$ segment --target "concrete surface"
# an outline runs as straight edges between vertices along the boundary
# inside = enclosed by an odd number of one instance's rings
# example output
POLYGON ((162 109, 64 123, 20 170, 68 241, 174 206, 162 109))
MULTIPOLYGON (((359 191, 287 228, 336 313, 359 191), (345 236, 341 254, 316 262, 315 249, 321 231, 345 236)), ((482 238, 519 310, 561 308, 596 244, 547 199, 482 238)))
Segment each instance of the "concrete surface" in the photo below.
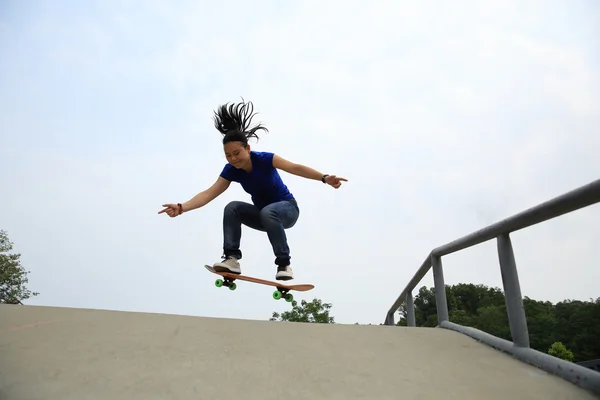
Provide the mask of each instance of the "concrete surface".
POLYGON ((310 324, 207 318, 156 314, 12 305, 0 305, 0 400, 177 399, 445 399, 512 399, 569 400, 598 398, 570 383, 510 357, 459 333, 443 329, 376 326, 310 324))

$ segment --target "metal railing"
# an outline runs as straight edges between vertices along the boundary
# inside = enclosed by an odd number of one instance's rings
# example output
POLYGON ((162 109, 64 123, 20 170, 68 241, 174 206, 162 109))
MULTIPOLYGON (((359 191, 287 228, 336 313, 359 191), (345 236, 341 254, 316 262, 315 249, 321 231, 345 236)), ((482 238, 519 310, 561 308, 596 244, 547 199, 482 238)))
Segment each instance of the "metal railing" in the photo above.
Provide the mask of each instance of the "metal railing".
POLYGON ((432 250, 387 313, 384 325, 394 325, 394 314, 404 302, 406 302, 408 327, 415 327, 415 312, 412 291, 433 266, 433 272, 438 323, 438 327, 458 331, 530 364, 561 377, 581 387, 600 393, 600 373, 576 364, 571 363, 530 348, 528 329, 510 233, 600 202, 600 179, 491 225, 432 250), (460 325, 449 321, 449 317, 441 257, 482 243, 495 238, 497 242, 497 247, 510 330, 513 342, 502 339, 477 329, 460 325))

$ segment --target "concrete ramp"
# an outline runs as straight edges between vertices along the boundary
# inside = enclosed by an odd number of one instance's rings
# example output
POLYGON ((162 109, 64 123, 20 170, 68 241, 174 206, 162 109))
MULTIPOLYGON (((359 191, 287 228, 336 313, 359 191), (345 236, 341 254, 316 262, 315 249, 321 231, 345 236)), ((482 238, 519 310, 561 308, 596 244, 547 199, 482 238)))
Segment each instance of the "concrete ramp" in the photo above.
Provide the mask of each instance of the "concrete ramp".
POLYGON ((568 382, 512 358, 457 332, 442 329, 401 327, 288 323, 66 308, 0 305, 0 400, 61 400, 246 399, 344 399, 482 399, 575 400, 597 398, 568 382))

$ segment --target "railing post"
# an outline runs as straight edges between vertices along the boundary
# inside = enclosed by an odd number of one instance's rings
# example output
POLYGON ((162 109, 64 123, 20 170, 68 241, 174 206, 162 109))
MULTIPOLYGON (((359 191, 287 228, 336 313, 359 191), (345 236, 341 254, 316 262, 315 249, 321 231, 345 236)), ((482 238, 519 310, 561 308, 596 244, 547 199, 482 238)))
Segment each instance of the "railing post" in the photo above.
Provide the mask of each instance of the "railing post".
POLYGON ((520 286, 512 244, 509 233, 498 235, 497 240, 498 253, 503 284, 508 317, 510 326, 511 334, 515 346, 528 348, 530 347, 528 329, 520 286))
POLYGON ((386 315, 385 324, 385 325, 390 326, 391 326, 395 325, 394 318, 394 313, 389 313, 386 315))
POLYGON ((415 318, 415 312, 413 298, 412 293, 413 292, 409 291, 406 296, 407 318, 407 325, 413 327, 417 326, 416 325, 415 318))
POLYGON ((434 280, 435 290, 436 304, 438 319, 438 324, 440 324, 444 321, 449 321, 449 316, 445 288, 445 284, 443 274, 442 266, 441 257, 432 255, 431 258, 433 269, 434 280))

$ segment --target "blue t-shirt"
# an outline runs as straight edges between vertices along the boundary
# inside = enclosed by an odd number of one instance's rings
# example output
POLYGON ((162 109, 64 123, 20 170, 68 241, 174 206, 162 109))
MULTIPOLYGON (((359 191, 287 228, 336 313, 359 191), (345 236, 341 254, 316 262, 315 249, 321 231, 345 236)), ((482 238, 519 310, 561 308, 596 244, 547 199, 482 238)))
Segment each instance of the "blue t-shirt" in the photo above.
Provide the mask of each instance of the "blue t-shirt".
POLYGON ((277 170, 273 165, 273 153, 251 151, 250 155, 252 162, 252 172, 247 172, 242 169, 238 169, 227 163, 221 172, 220 176, 230 181, 239 182, 245 191, 251 195, 252 201, 257 207, 261 209, 269 204, 284 200, 295 199, 283 182, 277 170))

